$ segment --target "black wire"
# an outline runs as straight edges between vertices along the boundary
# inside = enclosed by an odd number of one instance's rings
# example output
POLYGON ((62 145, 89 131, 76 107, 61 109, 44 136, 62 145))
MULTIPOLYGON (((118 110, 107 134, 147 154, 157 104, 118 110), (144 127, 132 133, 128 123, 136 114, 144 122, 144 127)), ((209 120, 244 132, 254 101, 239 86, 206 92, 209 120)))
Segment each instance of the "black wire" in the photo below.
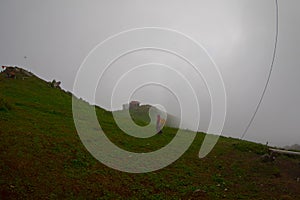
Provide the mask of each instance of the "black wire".
POLYGON ((265 85, 264 89, 259 102, 252 117, 251 117, 250 121, 242 135, 241 139, 243 139, 252 123, 260 107, 265 94, 270 81, 270 78, 272 73, 275 60, 277 48, 278 38, 278 29, 279 19, 278 14, 279 16, 278 9, 278 0, 275 0, 276 14, 276 28, 275 43, 274 47, 273 56, 269 73, 266 84, 265 85))

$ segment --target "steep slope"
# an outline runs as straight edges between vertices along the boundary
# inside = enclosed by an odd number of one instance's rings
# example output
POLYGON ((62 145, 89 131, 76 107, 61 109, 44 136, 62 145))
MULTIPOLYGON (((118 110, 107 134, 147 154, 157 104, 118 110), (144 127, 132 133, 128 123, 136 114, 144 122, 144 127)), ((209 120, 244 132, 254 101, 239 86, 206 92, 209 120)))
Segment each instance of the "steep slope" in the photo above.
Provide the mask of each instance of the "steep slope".
MULTIPOLYGON (((214 149, 206 158, 200 160, 197 156, 204 134, 199 132, 194 142, 186 153, 174 163, 167 167, 158 171, 145 174, 129 174, 111 169, 102 164, 92 157, 82 144, 76 132, 72 116, 71 103, 71 94, 50 86, 51 85, 35 76, 27 76, 22 72, 18 72, 15 79, 6 77, 5 73, 0 73, 0 199, 59 199, 63 198, 114 199, 218 199, 296 199, 300 197, 300 184, 299 180, 300 174, 299 158, 295 157, 280 156, 273 162, 262 162, 261 155, 267 153, 267 148, 263 145, 229 138, 221 137, 214 149)), ((137 152, 148 152, 156 150, 164 146, 170 142, 176 133, 176 129, 166 127, 163 134, 146 139, 138 139, 124 134, 115 124, 111 113, 100 108, 96 109, 100 124, 107 135, 114 143, 124 149, 137 152)))

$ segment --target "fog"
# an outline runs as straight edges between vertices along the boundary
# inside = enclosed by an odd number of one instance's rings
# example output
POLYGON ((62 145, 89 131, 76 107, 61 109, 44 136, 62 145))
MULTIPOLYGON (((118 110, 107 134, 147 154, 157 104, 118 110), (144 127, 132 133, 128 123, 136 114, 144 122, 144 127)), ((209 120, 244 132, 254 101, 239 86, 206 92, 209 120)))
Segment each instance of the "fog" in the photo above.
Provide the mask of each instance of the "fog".
MULTIPOLYGON (((62 81, 62 87, 66 90, 72 91, 76 75, 79 69, 87 64, 94 67, 86 69, 86 91, 74 93, 90 102, 110 110, 118 110, 130 99, 138 100, 144 103, 163 105, 169 113, 179 116, 183 108, 187 112, 197 111, 200 115, 200 123, 199 130, 207 130, 212 110, 211 98, 206 81, 212 84, 218 80, 208 80, 215 73, 214 66, 218 69, 224 82, 227 100, 226 119, 222 135, 240 138, 251 118, 260 99, 268 77, 272 60, 276 31, 276 9, 274 0, 212 0, 208 1, 196 0, 187 2, 181 1, 85 1, 67 0, 63 1, 3 0, 0 3, 0 25, 1 29, 0 42, 1 47, 0 54, 1 65, 13 65, 22 66, 46 80, 56 79, 62 81), (189 58, 200 59, 198 69, 204 73, 205 78, 198 74, 192 66, 179 56, 171 52, 175 51, 189 58), (107 64, 127 49, 142 48, 128 53, 108 65, 107 64), (190 45, 191 41, 183 36, 190 38, 201 46, 200 50, 190 45), (92 87, 96 87, 95 97, 89 94, 92 87), (98 78, 97 85, 92 85, 92 77, 98 78), (157 27, 166 31, 157 32, 157 27), (210 67, 211 73, 204 67, 210 67), (169 51, 161 50, 162 46, 169 51)), ((300 45, 300 2, 296 0, 279 0, 279 30, 277 51, 270 81, 261 105, 244 139, 279 146, 291 145, 295 143, 300 144, 300 93, 299 87, 300 63, 299 59, 300 45)), ((185 121, 185 128, 189 128, 189 122, 196 118, 191 114, 185 121)))

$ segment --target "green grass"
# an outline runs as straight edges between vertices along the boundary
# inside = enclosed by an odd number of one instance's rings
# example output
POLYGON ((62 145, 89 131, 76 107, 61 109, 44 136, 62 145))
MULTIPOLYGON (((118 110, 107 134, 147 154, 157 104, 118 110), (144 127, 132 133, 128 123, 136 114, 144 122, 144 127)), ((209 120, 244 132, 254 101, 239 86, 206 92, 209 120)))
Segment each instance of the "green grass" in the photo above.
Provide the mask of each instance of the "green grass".
MULTIPOLYGON (((21 74, 17 74, 17 79, 8 79, 0 74, 0 192, 0 199, 221 199, 297 199, 300 195, 300 184, 295 178, 300 177, 299 157, 280 156, 274 163, 267 163, 261 162, 260 156, 268 151, 264 145, 230 138, 221 137, 214 149, 205 159, 198 159, 198 153, 204 137, 205 133, 198 133, 192 145, 184 155, 166 168, 157 171, 144 174, 133 174, 117 171, 107 167, 92 157, 82 144, 76 131, 73 120, 71 107, 72 99, 71 94, 52 87, 46 82, 34 76, 24 80, 20 78, 21 74)), ((117 127, 113 119, 112 113, 97 107, 96 112, 101 126, 112 142, 124 149, 136 152, 148 152, 156 150, 168 144, 173 138, 177 130, 173 128, 165 127, 162 135, 141 139, 128 136, 117 127)), ((145 125, 149 119, 143 110, 138 110, 130 113, 138 124, 145 125)))
POLYGON ((0 97, 0 111, 8 111, 12 109, 12 105, 5 100, 5 99, 0 97))

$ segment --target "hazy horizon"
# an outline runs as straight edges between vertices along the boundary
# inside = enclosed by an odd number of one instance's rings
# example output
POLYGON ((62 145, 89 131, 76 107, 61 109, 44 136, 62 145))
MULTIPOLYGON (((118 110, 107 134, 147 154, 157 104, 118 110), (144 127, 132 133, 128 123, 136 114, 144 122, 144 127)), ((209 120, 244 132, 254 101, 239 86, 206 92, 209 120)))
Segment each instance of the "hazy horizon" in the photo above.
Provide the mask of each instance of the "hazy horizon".
MULTIPOLYGON (((275 39, 275 2, 271 0, 261 1, 257 0, 197 1, 184 2, 180 1, 134 1, 130 2, 118 1, 92 1, 88 3, 81 1, 29 1, 5 0, 0 2, 1 51, 0 55, 1 65, 15 65, 20 66, 47 80, 55 79, 61 81, 65 90, 72 91, 77 71, 90 51, 97 45, 113 35, 136 28, 151 27, 174 30, 189 36, 202 45, 218 67, 223 78, 227 97, 227 115, 222 135, 231 137, 240 138, 254 112, 260 98, 269 73, 275 39)), ((189 100, 194 93, 188 90, 189 84, 193 86, 199 104, 201 120, 199 130, 207 129, 211 115, 210 96, 204 81, 189 64, 170 52, 149 48, 129 53, 112 63, 106 71, 104 65, 95 60, 95 70, 105 71, 98 83, 95 100, 85 92, 76 95, 109 110, 119 108, 130 98, 149 104, 162 104, 170 114, 180 115, 180 108, 176 95, 182 96, 181 106, 188 112, 196 112, 195 100, 189 100), (166 87, 156 84, 150 84, 151 81, 163 83, 166 87), (110 98, 115 88, 116 95, 112 102, 110 98), (135 92, 129 94, 130 89, 136 89, 135 92)), ((300 144, 299 132, 300 128, 300 93, 299 88, 300 62, 298 57, 300 50, 300 14, 299 10, 300 2, 295 0, 287 1, 279 0, 279 28, 278 47, 273 70, 268 89, 256 116, 244 139, 277 146, 300 144)), ((189 42, 167 32, 159 34, 150 30, 142 33, 133 31, 130 37, 125 34, 112 39, 108 47, 98 52, 103 58, 113 58, 126 47, 138 47, 145 44, 157 44, 161 41, 166 41, 165 46, 181 51, 188 57, 200 57, 206 59, 208 55, 190 47, 189 42)), ((90 78, 97 75, 93 68, 86 77, 86 89, 90 88, 90 78)), ((194 114, 185 120, 186 125, 193 119, 194 114)))

